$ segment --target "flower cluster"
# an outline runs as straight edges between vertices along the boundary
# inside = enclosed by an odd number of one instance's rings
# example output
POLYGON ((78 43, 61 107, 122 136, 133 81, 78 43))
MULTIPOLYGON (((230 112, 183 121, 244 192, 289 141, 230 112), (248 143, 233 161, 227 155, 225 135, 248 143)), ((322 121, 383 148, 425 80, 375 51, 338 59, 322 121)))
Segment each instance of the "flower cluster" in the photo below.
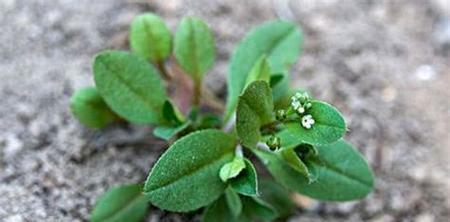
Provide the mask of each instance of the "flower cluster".
POLYGON ((304 128, 309 129, 314 125, 315 121, 310 114, 305 115, 306 111, 312 107, 312 104, 311 104, 309 95, 305 92, 302 93, 298 92, 293 96, 291 98, 291 107, 296 111, 298 115, 302 117, 301 120, 301 124, 304 128))

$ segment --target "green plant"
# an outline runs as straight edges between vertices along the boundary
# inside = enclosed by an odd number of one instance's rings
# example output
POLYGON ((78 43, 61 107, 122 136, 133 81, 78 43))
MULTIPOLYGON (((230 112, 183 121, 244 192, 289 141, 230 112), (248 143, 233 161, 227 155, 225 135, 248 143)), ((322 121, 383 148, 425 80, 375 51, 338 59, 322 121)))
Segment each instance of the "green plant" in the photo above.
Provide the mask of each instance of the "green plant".
POLYGON ((173 41, 170 31, 159 17, 153 14, 144 14, 136 17, 131 26, 130 39, 132 53, 114 50, 101 52, 94 58, 93 69, 96 87, 81 89, 74 94, 71 100, 71 108, 75 116, 85 125, 95 128, 102 128, 114 122, 126 122, 138 124, 152 124, 154 136, 168 141, 169 146, 152 168, 144 184, 128 185, 112 189, 99 199, 92 213, 92 221, 139 221, 143 219, 150 204, 165 210, 177 212, 193 211, 205 207, 203 221, 270 221, 288 216, 294 207, 289 197, 289 192, 296 192, 319 200, 332 201, 344 201, 364 198, 373 188, 373 176, 369 166, 358 151, 342 138, 347 130, 344 119, 336 108, 327 103, 312 98, 306 91, 289 89, 289 67, 298 59, 303 35, 293 23, 282 21, 268 22, 252 30, 240 43, 232 55, 228 78, 228 97, 223 116, 212 111, 217 101, 202 84, 203 77, 213 65, 215 56, 214 38, 207 25, 200 19, 193 17, 184 18, 177 28, 173 41), (254 167, 256 158, 269 172, 257 172, 254 167), (191 101, 191 106, 186 106, 186 101, 191 101), (172 52, 175 58, 169 58, 172 52))

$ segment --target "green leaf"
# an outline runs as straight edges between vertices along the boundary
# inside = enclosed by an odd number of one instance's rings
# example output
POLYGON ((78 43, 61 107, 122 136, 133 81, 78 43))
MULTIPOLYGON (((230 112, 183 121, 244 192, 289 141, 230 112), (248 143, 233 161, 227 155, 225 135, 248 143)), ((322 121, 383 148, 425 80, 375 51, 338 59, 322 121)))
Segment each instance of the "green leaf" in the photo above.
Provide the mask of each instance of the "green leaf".
POLYGON ((317 146, 319 156, 312 156, 304 161, 309 170, 316 178, 312 183, 304 176, 290 167, 280 158, 275 154, 259 150, 253 150, 261 160, 267 167, 274 178, 280 183, 288 188, 310 197, 320 200, 337 201, 344 201, 364 198, 373 188, 373 175, 367 163, 361 155, 349 144, 342 139, 337 142, 329 145, 317 146))
POLYGON ((131 50, 138 55, 148 60, 158 63, 166 59, 170 55, 171 51, 172 38, 170 30, 167 27, 162 19, 156 15, 152 13, 146 13, 136 17, 131 24, 129 40, 130 42, 131 50))
POLYGON ((154 136, 163 139, 167 141, 174 137, 178 134, 183 131, 188 127, 189 127, 191 123, 190 121, 186 121, 186 122, 178 126, 173 127, 167 126, 160 126, 155 128, 153 132, 154 136))
POLYGON ((225 182, 232 178, 236 177, 245 167, 246 166, 244 161, 243 158, 239 157, 235 157, 231 162, 227 163, 221 167, 219 175, 223 182, 225 182))
POLYGON ((163 104, 163 110, 162 108, 163 114, 163 116, 167 122, 171 123, 172 124, 178 125, 185 121, 186 118, 183 115, 179 110, 173 103, 168 100, 163 104))
POLYGON ((209 28, 201 19, 194 17, 186 17, 181 22, 177 28, 175 39, 174 53, 178 62, 184 71, 191 75, 193 79, 197 81, 201 80, 203 76, 213 65, 215 58, 215 44, 213 35, 209 28))
POLYGON ((307 167, 303 162, 298 156, 294 150, 295 149, 283 149, 279 151, 280 157, 285 160, 287 164, 295 170, 300 173, 304 176, 308 178, 311 178, 311 176, 307 167))
POLYGON ((222 124, 221 117, 215 114, 210 113, 206 113, 206 114, 200 116, 200 117, 197 122, 198 123, 197 127, 198 129, 215 128, 220 128, 221 124, 222 124))
POLYGON ((290 90, 290 85, 291 79, 289 73, 290 72, 284 71, 286 72, 282 72, 283 76, 279 82, 275 85, 271 85, 273 94, 274 103, 276 104, 280 101, 284 99, 285 95, 289 94, 290 90))
MULTIPOLYGON (((229 69, 228 80, 228 96, 225 114, 225 122, 231 117, 237 105, 238 97, 244 89, 249 74, 256 61, 266 54, 272 73, 284 73, 297 59, 299 54, 302 37, 300 30, 292 23, 284 21, 273 21, 260 25, 254 29, 244 37, 237 47, 232 56, 229 69)), ((277 87, 277 92, 279 89, 286 90, 282 87, 277 87)), ((283 81, 288 82, 288 78, 284 78, 283 81)))
POLYGON ((251 219, 251 221, 272 221, 279 216, 271 205, 267 203, 263 200, 257 197, 252 197, 242 196, 242 203, 244 207, 243 210, 243 215, 247 218, 251 219))
POLYGON ((245 165, 245 169, 241 171, 241 173, 236 177, 230 180, 229 181, 232 188, 239 193, 243 195, 251 196, 255 196, 258 195, 258 185, 257 174, 255 169, 253 165, 248 159, 244 159, 245 165))
POLYGON ((135 222, 142 221, 146 215, 148 211, 149 205, 148 201, 142 193, 142 185, 138 184, 134 184, 130 185, 124 185, 119 187, 113 188, 109 190, 98 199, 91 214, 91 222, 120 222, 124 221, 135 222))
POLYGON ((219 130, 211 129, 209 130, 197 131, 181 138, 171 145, 169 149, 161 156, 151 171, 145 184, 144 190, 145 194, 150 200, 152 204, 162 209, 179 212, 185 212, 195 210, 211 203, 219 197, 224 191, 227 185, 221 181, 219 174, 220 168, 226 163, 233 159, 236 142, 234 137, 219 130))
POLYGON ((206 208, 203 214, 202 221, 205 222, 250 222, 250 220, 246 218, 241 214, 238 218, 234 217, 230 209, 226 200, 225 195, 223 195, 216 201, 210 205, 206 208))
POLYGON ((280 83, 287 74, 279 73, 275 73, 277 74, 272 74, 270 77, 269 84, 270 82, 270 87, 272 88, 280 83))
POLYGON ((114 113, 112 111, 104 101, 100 95, 95 87, 87 87, 76 91, 70 100, 70 107, 72 112, 77 119, 83 124, 89 127, 94 128, 102 128, 119 119, 119 117, 114 113))
POLYGON ((232 215, 237 218, 241 213, 242 211, 242 204, 239 195, 230 187, 226 189, 225 193, 226 201, 230 210, 231 210, 232 215))
MULTIPOLYGON (((291 89, 289 86, 287 90, 287 92, 281 97, 277 99, 279 100, 274 101, 274 105, 276 110, 283 109, 291 105, 291 97, 298 91, 291 89)), ((281 81, 276 84, 278 86, 281 82, 281 81)), ((284 78, 280 80, 282 80, 285 78, 283 77, 284 78)), ((272 76, 274 76, 273 74, 272 76)), ((271 87, 273 87, 272 85, 271 87)), ((301 90, 300 92, 302 92, 301 90)))
POLYGON ((294 211, 296 207, 291 198, 289 192, 285 188, 271 180, 266 179, 260 182, 261 198, 272 206, 280 217, 287 217, 291 215, 294 211))
POLYGON ((255 81, 248 86, 244 93, 240 96, 237 109, 236 130, 242 144, 247 147, 252 148, 256 146, 257 142, 261 140, 260 128, 264 125, 270 123, 275 120, 273 112, 273 104, 271 90, 267 82, 261 81, 255 81))
POLYGON ((256 61, 249 74, 246 81, 245 88, 254 81, 261 80, 268 82, 270 81, 270 69, 269 64, 265 55, 262 55, 260 59, 256 61))
POLYGON ((315 121, 315 123, 309 130, 302 127, 300 120, 285 123, 282 130, 277 134, 281 139, 282 146, 286 146, 283 143, 296 144, 306 143, 314 145, 323 145, 332 143, 342 138, 346 131, 346 127, 344 119, 338 110, 332 106, 326 103, 318 101, 312 101, 312 107, 308 111, 315 121))
POLYGON ((261 199, 254 197, 247 197, 245 196, 241 197, 242 203, 242 213, 238 217, 234 217, 228 204, 225 197, 223 196, 205 209, 202 221, 205 222, 231 222, 229 221, 238 222, 266 221, 272 221, 278 216, 272 206, 265 202, 261 199))
POLYGON ((122 51, 104 51, 96 56, 93 64, 95 82, 99 92, 111 109, 127 120, 134 123, 159 123, 164 122, 162 115, 162 108, 166 98, 166 92, 160 77, 156 69, 142 58, 122 51))

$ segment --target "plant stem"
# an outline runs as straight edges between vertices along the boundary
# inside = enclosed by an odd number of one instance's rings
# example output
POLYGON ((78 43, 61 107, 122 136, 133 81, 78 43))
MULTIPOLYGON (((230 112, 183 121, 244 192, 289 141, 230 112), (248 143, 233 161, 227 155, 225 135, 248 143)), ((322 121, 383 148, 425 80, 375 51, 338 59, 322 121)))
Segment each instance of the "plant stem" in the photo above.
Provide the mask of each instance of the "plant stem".
POLYGON ((197 78, 199 79, 194 79, 194 84, 193 101, 193 106, 195 106, 199 107, 200 105, 201 98, 202 86, 202 82, 201 78, 197 78))
POLYGON ((261 125, 260 131, 264 134, 270 133, 274 133, 276 130, 276 129, 280 122, 277 120, 276 120, 272 122, 264 125, 262 127, 261 125))
POLYGON ((222 113, 224 109, 224 105, 222 101, 206 86, 203 86, 202 89, 202 102, 203 102, 205 106, 209 107, 214 110, 218 112, 222 113))

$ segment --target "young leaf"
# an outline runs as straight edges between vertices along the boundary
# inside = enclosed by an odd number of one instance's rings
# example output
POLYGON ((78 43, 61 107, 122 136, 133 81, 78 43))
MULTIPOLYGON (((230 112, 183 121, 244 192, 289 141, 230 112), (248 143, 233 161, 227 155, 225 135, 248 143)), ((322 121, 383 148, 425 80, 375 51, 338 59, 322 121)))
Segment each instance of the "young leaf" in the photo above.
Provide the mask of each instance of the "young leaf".
POLYGON ((244 88, 245 88, 254 81, 261 80, 268 82, 270 81, 270 68, 268 63, 267 58, 264 54, 261 58, 256 61, 249 74, 244 88))
POLYGON ((226 163, 233 159, 236 142, 234 137, 219 130, 211 129, 209 130, 197 131, 181 138, 171 145, 169 149, 162 155, 153 168, 150 173, 144 187, 144 193, 150 200, 152 204, 162 209, 179 212, 185 212, 194 210, 207 205, 211 203, 219 197, 225 190, 226 184, 222 182, 219 176, 220 168, 226 163))
POLYGON ((243 94, 239 98, 237 110, 236 128, 238 136, 241 140, 242 145, 251 148, 253 148, 261 138, 260 127, 275 120, 273 112, 273 104, 271 90, 267 82, 261 81, 255 81, 248 86, 243 94))
POLYGON ((315 121, 314 125, 309 129, 304 128, 299 120, 285 123, 283 129, 276 135, 281 138, 282 146, 286 146, 282 143, 288 141, 291 144, 297 144, 306 143, 314 145, 323 145, 335 142, 341 138, 345 134, 346 128, 345 122, 342 116, 338 110, 332 106, 326 103, 318 101, 312 101, 312 107, 308 111, 309 113, 315 121))
POLYGON ((109 108, 100 95, 95 87, 87 87, 76 91, 70 100, 70 107, 72 112, 77 119, 83 124, 89 127, 94 128, 100 128, 104 127, 120 118, 109 108))
POLYGON ((161 18, 156 15, 152 13, 146 13, 136 17, 131 24, 129 40, 130 42, 131 50, 138 55, 142 56, 142 57, 155 63, 158 63, 164 60, 170 55, 171 49, 171 44, 172 39, 170 31, 166 26, 164 22, 161 18))
POLYGON ((244 159, 245 165, 245 169, 241 171, 241 173, 236 177, 230 180, 229 181, 232 188, 237 192, 243 195, 250 196, 254 196, 258 195, 258 187, 257 174, 255 169, 253 165, 248 159, 244 159))
POLYGON ((127 120, 134 123, 160 123, 164 122, 162 115, 162 108, 166 98, 166 93, 158 73, 155 68, 143 59, 135 55, 120 51, 115 51, 111 50, 102 52, 95 57, 93 68, 94 72, 95 82, 99 92, 111 109, 127 120))
POLYGON ((226 201, 230 210, 231 210, 232 215, 236 218, 241 214, 242 208, 242 204, 239 196, 232 188, 228 187, 225 192, 226 201))
POLYGON ((304 176, 289 166, 275 154, 260 150, 253 150, 267 167, 274 178, 280 183, 288 188, 310 197, 321 200, 336 201, 344 201, 364 198, 373 188, 373 175, 368 165, 361 155, 349 144, 342 139, 337 142, 329 145, 317 146, 319 155, 310 157, 304 161, 309 170, 317 178, 312 183, 304 176))
MULTIPOLYGON (((283 72, 292 64, 296 61, 300 51, 300 46, 302 39, 300 31, 293 23, 282 21, 272 21, 255 28, 248 34, 244 38, 239 44, 233 54, 231 60, 228 77, 228 92, 229 92, 225 114, 225 122, 230 118, 237 105, 238 97, 244 89, 249 74, 256 61, 266 54, 272 73, 279 73, 283 72)), ((287 83, 287 78, 285 78, 287 83)))
POLYGON ((279 151, 279 153, 281 158, 286 161, 287 164, 295 170, 300 173, 304 176, 308 178, 311 178, 311 176, 307 167, 303 162, 298 156, 295 152, 294 149, 283 149, 279 151))
POLYGON ((179 133, 183 131, 188 127, 189 127, 191 123, 190 121, 186 121, 186 122, 178 126, 170 127, 172 126, 160 126, 155 128, 153 132, 153 134, 154 136, 162 139, 168 141, 179 133))
POLYGON ((219 175, 223 182, 225 182, 230 179, 236 177, 245 167, 246 166, 244 161, 243 158, 239 157, 235 157, 231 162, 227 163, 221 167, 219 175))
POLYGON ((290 194, 285 188, 271 180, 266 179, 260 182, 261 198, 272 206, 280 217, 287 217, 291 215, 295 209, 295 205, 291 199, 290 194))
POLYGON ((91 217, 91 222, 119 222, 123 221, 136 222, 142 221, 147 213, 149 206, 148 201, 142 193, 142 185, 138 184, 133 184, 131 185, 124 185, 119 187, 113 188, 109 190, 99 198, 92 212, 91 217))
POLYGON ((215 57, 215 47, 214 38, 209 28, 201 19, 193 17, 186 17, 181 22, 177 28, 174 45, 174 51, 176 59, 184 71, 191 75, 193 79, 197 81, 201 80, 203 76, 213 65, 215 57))

